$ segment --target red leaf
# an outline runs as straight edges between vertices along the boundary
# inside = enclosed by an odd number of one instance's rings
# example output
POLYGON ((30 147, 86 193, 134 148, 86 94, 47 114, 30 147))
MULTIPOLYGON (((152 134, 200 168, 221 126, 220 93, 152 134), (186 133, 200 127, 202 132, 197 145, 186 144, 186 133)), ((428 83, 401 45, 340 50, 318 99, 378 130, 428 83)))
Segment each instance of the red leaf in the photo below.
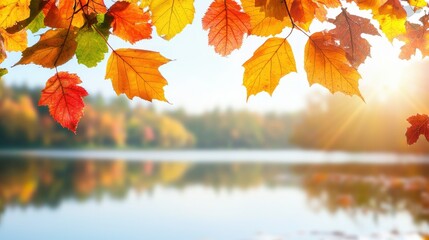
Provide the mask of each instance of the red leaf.
POLYGON ((70 74, 67 72, 58 72, 57 74, 50 78, 48 80, 45 87, 42 91, 41 97, 38 103, 40 107, 44 105, 49 107, 49 111, 52 117, 64 127, 75 133, 79 121, 83 114, 83 109, 85 105, 82 98, 88 95, 87 91, 83 88, 76 85, 82 82, 76 74, 70 74))
POLYGON ((136 42, 143 39, 150 39, 152 31, 152 26, 149 22, 150 20, 150 16, 148 12, 142 12, 144 11, 134 4, 131 4, 127 2, 117 2, 111 6, 107 13, 113 17, 112 25, 113 27, 113 33, 123 39, 132 43, 136 42))
POLYGON ((417 114, 408 118, 407 121, 412 125, 406 130, 407 143, 410 145, 414 144, 418 139, 420 135, 424 135, 426 138, 428 142, 429 140, 429 119, 428 115, 424 114, 420 115, 421 114, 417 114))
POLYGON ((202 23, 204 30, 210 29, 209 32, 209 44, 215 47, 216 52, 223 56, 230 54, 234 50, 240 48, 242 44, 244 34, 248 33, 251 27, 250 22, 250 17, 245 13, 240 11, 242 7, 232 0, 215 0, 210 6, 202 20, 202 23))

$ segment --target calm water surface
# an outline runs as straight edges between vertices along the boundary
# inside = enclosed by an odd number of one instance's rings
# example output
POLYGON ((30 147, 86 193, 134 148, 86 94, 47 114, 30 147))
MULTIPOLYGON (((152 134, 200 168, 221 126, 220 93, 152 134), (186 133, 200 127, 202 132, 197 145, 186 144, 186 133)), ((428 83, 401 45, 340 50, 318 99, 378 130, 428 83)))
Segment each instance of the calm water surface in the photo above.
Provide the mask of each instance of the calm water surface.
POLYGON ((301 163, 297 161, 256 161, 246 162, 244 157, 238 162, 223 159, 198 161, 170 160, 151 160, 147 158, 127 160, 84 156, 63 158, 53 155, 16 157, 0 155, 0 239, 153 239, 196 240, 217 239, 221 240, 264 239, 414 239, 419 240, 428 239, 429 227, 429 165, 422 161, 406 163, 388 160, 388 155, 378 161, 371 160, 355 163, 349 159, 333 163, 301 163))

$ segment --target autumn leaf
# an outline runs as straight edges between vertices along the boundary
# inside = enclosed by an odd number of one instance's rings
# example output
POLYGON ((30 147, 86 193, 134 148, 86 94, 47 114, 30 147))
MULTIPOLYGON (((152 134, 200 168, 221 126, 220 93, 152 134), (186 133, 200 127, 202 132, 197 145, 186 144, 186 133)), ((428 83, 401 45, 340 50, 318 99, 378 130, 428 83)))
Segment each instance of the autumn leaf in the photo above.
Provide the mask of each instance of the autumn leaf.
POLYGON ((41 36, 40 40, 34 45, 28 48, 22 52, 22 58, 14 65, 34 63, 42 66, 48 68, 53 68, 63 64, 70 60, 73 56, 75 52, 77 45, 75 38, 75 34, 72 30, 68 31, 67 29, 58 29, 54 30, 49 30, 41 36))
POLYGON ((407 142, 410 145, 416 143, 419 138, 420 134, 425 136, 427 141, 429 141, 429 119, 428 115, 424 114, 420 115, 421 114, 417 114, 408 118, 407 120, 411 125, 411 126, 407 128, 406 134, 407 142))
POLYGON ((151 24, 149 23, 150 19, 150 16, 148 12, 142 12, 144 11, 134 4, 131 4, 127 2, 117 2, 111 6, 108 12, 113 18, 112 24, 113 28, 113 33, 118 36, 127 41, 134 43, 138 41, 143 39, 147 39, 151 38, 152 28, 151 24))
POLYGON ((160 53, 151 51, 135 49, 119 49, 112 52, 112 53, 108 60, 105 79, 112 79, 112 84, 115 91, 118 95, 124 93, 131 99, 136 96, 149 101, 156 99, 163 101, 167 101, 165 97, 163 88, 167 83, 166 79, 161 74, 158 68, 163 65, 169 62, 170 60, 162 56, 160 53))
POLYGON ((373 14, 374 13, 378 12, 379 7, 383 5, 387 0, 347 0, 347 2, 351 2, 354 1, 360 9, 365 10, 372 10, 373 14))
MULTIPOLYGON (((29 17, 17 22, 16 24, 11 27, 7 28, 6 31, 11 34, 17 33, 26 28, 31 30, 42 19, 42 22, 43 26, 38 29, 44 27, 44 26, 43 22, 44 16, 42 12, 43 7, 48 3, 48 1, 42 0, 31 0, 29 7, 30 8, 30 12, 29 17), (31 23, 33 23, 32 26, 31 25, 30 27, 31 23)), ((33 33, 37 31, 32 31, 33 33)))
POLYGON ((44 20, 45 17, 43 13, 41 11, 32 21, 27 27, 32 33, 36 33, 37 32, 41 29, 45 27, 44 20))
POLYGON ((296 72, 296 64, 292 50, 286 39, 280 38, 270 38, 255 51, 252 57, 243 64, 245 70, 243 80, 243 84, 247 89, 247 98, 262 91, 268 92, 271 95, 277 86, 281 78, 291 72, 296 72))
POLYGON ((104 59, 104 54, 108 52, 108 47, 106 42, 102 35, 100 35, 97 31, 92 28, 81 28, 77 34, 76 41, 77 42, 76 55, 79 64, 83 64, 88 67, 95 67, 98 63, 104 59))
POLYGON ((67 28, 71 25, 79 28, 83 26, 85 22, 85 17, 80 4, 80 1, 68 0, 58 0, 58 6, 56 5, 56 1, 50 0, 49 1, 45 8, 49 9, 45 17, 45 22, 44 20, 45 25, 55 28, 67 28))
POLYGON ((406 31, 407 32, 397 37, 406 44, 401 47, 401 52, 399 57, 402 59, 409 59, 415 54, 417 49, 419 49, 424 57, 429 55, 429 33, 427 30, 429 26, 429 16, 425 14, 420 20, 422 23, 422 25, 408 22, 406 24, 406 31))
POLYGON ((407 15, 405 10, 401 5, 399 0, 387 0, 378 10, 378 11, 374 13, 374 17, 379 23, 382 31, 391 42, 394 38, 406 32, 405 25, 407 15))
POLYGON ((0 34, 3 38, 4 45, 6 50, 9 51, 22 51, 26 49, 27 47, 27 33, 24 29, 16 33, 12 34, 8 33, 7 31, 0 28, 0 34))
POLYGON ((415 7, 416 9, 420 9, 424 7, 427 7, 428 5, 428 3, 424 0, 408 0, 408 2, 410 5, 411 6, 415 7))
POLYGON ((361 77, 357 70, 351 66, 346 57, 346 52, 335 43, 333 34, 321 32, 317 32, 311 35, 305 46, 304 65, 307 75, 308 80, 311 85, 317 83, 325 87, 334 93, 339 91, 349 95, 356 95, 362 98, 358 86, 358 81, 361 77))
POLYGON ((30 16, 30 10, 29 6, 30 4, 30 0, 1 0, 0 3, 0 28, 6 28, 14 26, 17 22, 24 20, 30 16))
POLYGON ((253 35, 262 36, 268 36, 277 34, 282 32, 285 27, 291 27, 292 25, 287 13, 286 6, 284 1, 258 0, 241 0, 243 9, 245 13, 247 13, 250 18, 251 31, 249 32, 253 35), (278 16, 281 15, 281 17, 278 16))
POLYGON ((210 6, 202 20, 203 30, 209 30, 209 45, 214 46, 216 52, 223 56, 228 55, 234 50, 240 48, 242 44, 244 34, 248 33, 251 27, 250 24, 250 20, 249 16, 241 11, 241 7, 233 0, 215 0, 210 6))
POLYGON ((90 15, 94 13, 97 14, 103 14, 107 12, 107 9, 104 3, 104 0, 79 0, 78 2, 79 6, 86 15, 90 15))
POLYGON ((167 40, 169 40, 182 31, 187 25, 192 23, 194 16, 195 10, 193 5, 194 1, 192 0, 152 0, 149 7, 152 13, 152 17, 153 25, 155 25, 158 35, 162 37, 167 40))
POLYGON ((315 12, 317 7, 318 7, 316 3, 312 0, 294 0, 291 6, 290 11, 292 17, 295 23, 303 29, 307 31, 309 30, 309 27, 315 17, 315 12))
POLYGON ((75 133, 79 121, 83 114, 83 110, 85 105, 82 98, 88 95, 88 94, 84 88, 76 85, 82 82, 76 74, 71 74, 67 72, 58 72, 53 77, 49 78, 44 89, 42 90, 41 97, 39 101, 39 106, 48 106, 51 116, 64 127, 75 133))
POLYGON ((369 19, 353 15, 348 13, 344 8, 341 13, 335 19, 331 19, 328 21, 332 23, 337 27, 329 31, 334 37, 334 38, 339 40, 341 48, 345 50, 347 58, 352 65, 356 68, 365 61, 365 60, 370 54, 370 49, 371 45, 369 43, 366 39, 362 38, 363 33, 371 35, 379 35, 378 31, 371 23, 369 19))

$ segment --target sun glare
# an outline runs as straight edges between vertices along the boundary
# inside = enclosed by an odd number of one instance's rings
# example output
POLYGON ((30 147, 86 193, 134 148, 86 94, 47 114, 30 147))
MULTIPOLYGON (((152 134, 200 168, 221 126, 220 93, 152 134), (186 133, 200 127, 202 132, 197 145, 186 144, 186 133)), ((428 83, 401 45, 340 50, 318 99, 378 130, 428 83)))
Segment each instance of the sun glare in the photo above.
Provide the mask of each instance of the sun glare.
POLYGON ((409 63, 406 61, 399 59, 396 50, 392 45, 388 49, 384 49, 385 51, 373 54, 373 58, 368 59, 362 70, 363 80, 362 89, 365 99, 370 101, 373 100, 384 102, 390 99, 399 97, 406 86, 405 83, 406 69, 409 63))

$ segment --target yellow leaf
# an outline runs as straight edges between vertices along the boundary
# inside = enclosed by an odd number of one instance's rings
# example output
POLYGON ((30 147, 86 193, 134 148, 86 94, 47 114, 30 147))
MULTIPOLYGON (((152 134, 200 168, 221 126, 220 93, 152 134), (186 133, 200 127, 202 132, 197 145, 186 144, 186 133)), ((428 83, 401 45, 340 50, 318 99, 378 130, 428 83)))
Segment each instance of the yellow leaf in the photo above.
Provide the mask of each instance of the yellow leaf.
POLYGON ((159 36, 163 37, 164 39, 169 40, 179 33, 184 29, 186 25, 191 24, 193 20, 195 11, 193 4, 193 0, 152 0, 150 3, 150 9, 152 13, 152 19, 153 23, 156 27, 157 32, 159 36))
POLYGON ((253 56, 243 64, 245 70, 244 75, 243 84, 247 89, 247 98, 262 91, 268 92, 271 95, 277 86, 281 78, 291 72, 296 72, 296 65, 292 50, 286 39, 280 38, 270 38, 254 52, 253 56))
POLYGON ((29 6, 30 4, 30 0, 1 0, 0 3, 0 28, 6 28, 11 27, 17 23, 18 22, 27 19, 30 15, 30 10, 29 6))
POLYGON ((379 7, 378 12, 374 12, 374 17, 379 23, 382 31, 391 42, 394 38, 406 32, 405 24, 407 16, 406 12, 399 1, 400 0, 389 0, 379 7))
POLYGON ((375 17, 378 21, 380 25, 380 28, 389 40, 389 41, 393 41, 394 38, 406 32, 405 24, 406 22, 406 18, 401 18, 399 19, 394 16, 386 15, 376 15, 375 17))
POLYGON ((408 0, 408 2, 410 5, 419 9, 424 7, 428 6, 428 3, 424 0, 408 0))
POLYGON ((70 60, 73 56, 75 52, 77 45, 75 39, 76 35, 73 31, 69 31, 66 29, 56 29, 54 30, 49 30, 41 36, 40 40, 34 45, 28 48, 22 52, 22 57, 16 65, 21 64, 25 64, 34 63, 42 66, 48 68, 53 68, 63 64, 70 60))
POLYGON ((22 30, 16 33, 12 34, 10 34, 6 31, 0 28, 0 35, 3 37, 4 41, 5 49, 8 51, 24 51, 27 47, 27 34, 25 30, 22 30))
POLYGON ((356 95, 362 98, 358 86, 358 82, 361 77, 357 70, 351 66, 346 57, 346 52, 335 44, 333 36, 330 34, 322 32, 317 32, 311 35, 305 46, 304 65, 310 85, 317 83, 325 87, 334 93, 339 91, 349 95, 356 95))
POLYGON ((161 74, 158 68, 164 64, 168 63, 170 60, 164 57, 159 53, 145 50, 133 49, 119 49, 112 52, 112 53, 108 60, 105 79, 112 79, 112 84, 115 91, 118 95, 124 93, 131 99, 136 96, 149 101, 153 99, 157 99, 162 101, 166 101, 163 88, 167 83, 166 79, 161 74))
POLYGON ((251 34, 259 36, 268 36, 277 34, 281 32, 286 27, 291 27, 292 25, 286 11, 285 5, 283 1, 275 1, 263 0, 257 1, 259 4, 255 3, 255 0, 243 0, 241 1, 244 12, 248 14, 250 18, 251 28, 251 34), (271 9, 277 9, 275 11, 271 9))

